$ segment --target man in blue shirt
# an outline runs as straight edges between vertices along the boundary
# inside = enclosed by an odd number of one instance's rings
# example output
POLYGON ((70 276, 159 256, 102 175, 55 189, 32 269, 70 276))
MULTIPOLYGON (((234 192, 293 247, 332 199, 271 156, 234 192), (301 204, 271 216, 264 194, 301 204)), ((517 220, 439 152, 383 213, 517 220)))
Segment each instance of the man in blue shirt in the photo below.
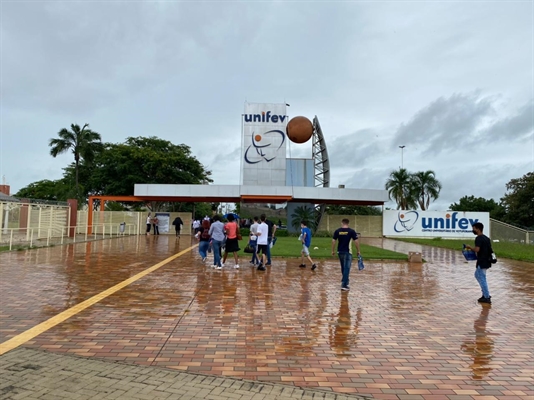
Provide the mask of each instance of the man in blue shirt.
POLYGON ((309 248, 311 245, 311 230, 307 226, 307 221, 302 220, 301 223, 301 232, 300 239, 302 243, 301 260, 300 268, 306 268, 305 257, 309 260, 312 265, 311 267, 312 271, 316 269, 316 265, 311 258, 309 254, 309 248))
POLYGON ((352 249, 351 240, 357 249, 358 255, 360 255, 360 246, 357 234, 353 229, 349 228, 349 219, 343 219, 341 228, 337 229, 334 233, 332 241, 332 255, 335 255, 335 245, 338 240, 338 247, 337 252, 340 260, 342 276, 341 286, 341 290, 347 291, 350 290, 349 285, 349 277, 352 260, 352 249))

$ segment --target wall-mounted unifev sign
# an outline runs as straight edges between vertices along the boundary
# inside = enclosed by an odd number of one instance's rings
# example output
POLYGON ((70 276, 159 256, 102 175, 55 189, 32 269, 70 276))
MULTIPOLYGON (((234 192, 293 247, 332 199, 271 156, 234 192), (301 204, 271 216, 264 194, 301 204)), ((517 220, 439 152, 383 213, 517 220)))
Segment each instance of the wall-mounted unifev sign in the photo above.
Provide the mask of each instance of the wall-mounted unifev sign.
POLYGON ((443 212, 433 211, 397 210, 385 210, 383 217, 383 235, 391 237, 429 237, 468 238, 473 238, 472 225, 477 222, 481 222, 484 226, 484 234, 490 237, 489 213, 485 212, 467 212, 447 211, 443 212))
POLYGON ((242 118, 242 184, 247 185, 274 186, 286 186, 286 127, 288 120, 285 104, 245 103, 245 109, 242 118))

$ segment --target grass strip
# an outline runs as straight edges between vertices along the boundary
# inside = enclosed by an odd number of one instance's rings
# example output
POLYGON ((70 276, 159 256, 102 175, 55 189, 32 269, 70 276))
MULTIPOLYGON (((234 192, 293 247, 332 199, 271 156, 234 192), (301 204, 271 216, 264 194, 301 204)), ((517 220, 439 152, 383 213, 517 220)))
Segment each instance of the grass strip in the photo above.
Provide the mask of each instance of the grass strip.
MULTIPOLYGON (((272 257, 300 257, 302 246, 301 242, 295 237, 279 237, 275 245, 271 250, 272 257)), ((408 255, 372 246, 361 244, 361 254, 365 260, 408 260, 408 255)), ((332 238, 318 237, 313 239, 310 248, 310 255, 312 259, 317 258, 327 258, 332 257, 331 252, 331 248, 332 238)), ((240 243, 240 255, 247 255, 243 251, 247 243, 246 237, 240 243)))
MULTIPOLYGON (((522 261, 534 262, 534 245, 506 242, 493 242, 492 247, 497 256, 497 259, 504 258, 522 261)), ((461 251, 464 243, 471 246, 474 246, 474 235, 472 240, 464 240, 435 238, 433 239, 407 238, 394 238, 397 240, 405 242, 431 246, 450 249, 461 251)))

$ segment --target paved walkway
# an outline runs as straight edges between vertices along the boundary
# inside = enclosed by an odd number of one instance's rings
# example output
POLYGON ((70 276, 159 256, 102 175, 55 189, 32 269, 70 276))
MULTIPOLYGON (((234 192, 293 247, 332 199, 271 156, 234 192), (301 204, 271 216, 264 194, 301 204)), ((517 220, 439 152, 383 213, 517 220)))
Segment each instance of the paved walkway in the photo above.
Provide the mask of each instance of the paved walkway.
POLYGON ((148 400, 169 399, 230 399, 239 400, 316 399, 343 400, 356 399, 365 400, 363 396, 336 394, 313 389, 301 389, 285 385, 265 383, 222 377, 195 374, 156 367, 150 367, 108 362, 28 349, 17 349, 0 358, 0 372, 1 376, 0 399, 38 399, 42 400, 81 399, 144 399, 148 400))
MULTIPOLYGON (((129 363, 139 368, 164 367, 168 373, 178 370, 215 376, 245 379, 269 386, 283 384, 301 388, 316 388, 383 399, 467 399, 485 397, 495 399, 526 399, 534 396, 533 344, 534 264, 501 260, 488 274, 494 305, 480 305, 476 301, 480 293, 473 275, 474 266, 465 263, 460 252, 424 247, 386 240, 375 240, 374 244, 399 251, 422 250, 427 263, 367 262, 365 271, 352 271, 351 292, 339 291, 339 266, 335 259, 323 260, 316 272, 298 269, 299 259, 276 260, 264 274, 248 267, 243 260, 241 270, 227 269, 216 271, 203 265, 196 251, 187 252, 192 242, 163 236, 132 237, 2 254, 0 264, 2 301, 0 305, 0 343, 24 333, 42 322, 42 332, 0 357, 13 363, 20 351, 47 351, 58 357, 65 355, 81 356, 88 362, 109 363, 111 369, 129 363), (62 312, 70 313, 68 319, 56 324, 62 312), (128 285, 116 286, 129 279, 135 280, 128 285), (136 275, 156 265, 143 276, 136 275)), ((0 388, 14 386, 1 375, 0 388)), ((40 371, 25 368, 30 375, 40 371)))

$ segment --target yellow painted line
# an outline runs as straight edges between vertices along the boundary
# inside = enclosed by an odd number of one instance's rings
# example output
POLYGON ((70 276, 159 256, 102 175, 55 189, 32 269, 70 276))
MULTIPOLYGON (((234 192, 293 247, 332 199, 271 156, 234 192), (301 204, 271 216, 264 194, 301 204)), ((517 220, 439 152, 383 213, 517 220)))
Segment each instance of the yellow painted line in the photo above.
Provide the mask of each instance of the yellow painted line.
POLYGON ((0 355, 14 349, 46 331, 52 328, 100 301, 153 272, 198 246, 195 245, 174 255, 118 284, 70 308, 43 322, 8 340, 0 344, 0 355))

